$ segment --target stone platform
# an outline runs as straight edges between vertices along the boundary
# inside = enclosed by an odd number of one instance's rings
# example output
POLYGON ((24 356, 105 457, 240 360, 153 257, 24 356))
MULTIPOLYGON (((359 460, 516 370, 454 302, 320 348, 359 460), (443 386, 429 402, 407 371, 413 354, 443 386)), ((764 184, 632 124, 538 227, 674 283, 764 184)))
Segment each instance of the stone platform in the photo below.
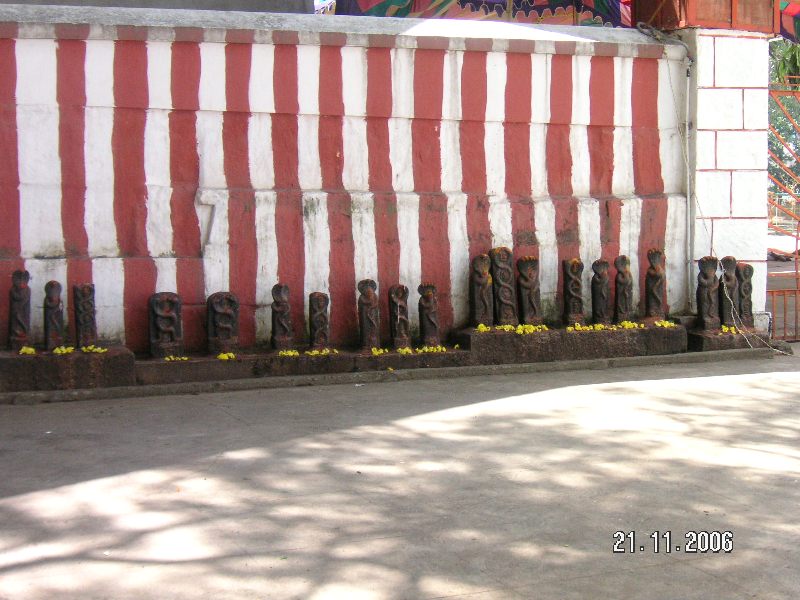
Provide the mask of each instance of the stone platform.
MULTIPOLYGON (((699 331, 695 330, 688 333, 688 349, 693 352, 723 350, 744 349, 751 348, 751 345, 743 334, 722 333, 718 331, 699 331)), ((760 342, 757 346, 764 346, 760 342)))

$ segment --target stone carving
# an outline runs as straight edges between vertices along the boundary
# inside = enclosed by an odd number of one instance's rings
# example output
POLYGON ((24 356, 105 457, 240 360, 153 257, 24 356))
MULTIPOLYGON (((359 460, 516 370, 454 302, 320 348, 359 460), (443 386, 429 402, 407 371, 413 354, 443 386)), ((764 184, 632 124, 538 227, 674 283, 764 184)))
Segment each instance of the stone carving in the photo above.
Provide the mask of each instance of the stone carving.
POLYGON ((489 254, 491 261, 491 271, 494 299, 494 322, 498 325, 518 325, 516 296, 515 289, 515 281, 513 269, 513 256, 511 250, 506 247, 499 247, 491 250, 489 254))
POLYGON ((738 281, 738 307, 739 315, 743 325, 753 328, 754 322, 752 299, 752 278, 755 270, 751 264, 743 262, 739 262, 736 266, 736 274, 738 281))
POLYGON ((272 323, 271 342, 272 347, 277 350, 282 350, 291 348, 293 344, 293 331, 291 319, 289 299, 289 288, 287 285, 278 283, 273 286, 272 291, 273 302, 271 309, 271 319, 272 323))
POLYGON ((213 354, 233 352, 238 347, 239 319, 239 309, 240 305, 237 297, 232 292, 218 292, 211 295, 207 300, 207 327, 209 352, 213 354))
POLYGON ((50 281, 45 285, 44 312, 44 327, 45 347, 48 352, 64 344, 64 323, 63 312, 63 303, 61 299, 62 285, 56 281, 50 281))
POLYGON ((592 263, 593 274, 591 282, 592 314, 592 319, 594 323, 606 324, 611 321, 611 316, 609 308, 609 278, 608 274, 609 264, 607 260, 599 259, 592 263))
POLYGON ((620 255, 613 261, 617 272, 615 279, 615 296, 614 321, 617 323, 630 320, 633 316, 633 279, 630 269, 630 261, 628 257, 624 255, 620 255))
POLYGON ((569 325, 575 323, 584 323, 582 288, 582 275, 584 268, 582 261, 578 257, 570 260, 563 260, 562 265, 564 277, 563 291, 564 301, 564 311, 563 318, 565 323, 569 325))
POLYGON ((696 295, 698 315, 698 328, 705 330, 711 330, 720 328, 720 320, 718 307, 719 287, 719 280, 716 274, 717 266, 717 258, 709 256, 705 256, 698 261, 699 270, 696 295))
POLYGON ((376 348, 380 347, 380 322, 379 299, 376 292, 377 286, 376 282, 370 279, 366 279, 358 282, 358 290, 360 294, 358 301, 358 309, 360 329, 360 338, 362 351, 368 351, 372 348, 376 348))
POLYGON ((410 347, 410 340, 409 317, 407 299, 408 301, 409 291, 407 287, 403 285, 394 285, 389 290, 389 298, 390 332, 394 349, 410 347))
POLYGON ((536 325, 542 324, 543 320, 541 310, 541 305, 539 281, 539 262, 538 258, 528 256, 520 258, 517 262, 517 267, 519 274, 518 282, 519 304, 519 318, 521 323, 536 325))
POLYGON ((440 342, 437 291, 435 285, 430 283, 423 283, 417 288, 420 295, 419 306, 419 316, 421 341, 424 346, 440 346, 440 342))
POLYGON ((172 355, 178 356, 183 354, 183 342, 181 313, 182 305, 181 298, 174 292, 158 292, 149 297, 149 322, 150 352, 153 357, 160 358, 172 355))
POLYGON ((330 333, 328 312, 329 302, 329 296, 321 292, 312 292, 309 296, 309 319, 310 347, 313 349, 323 349, 329 346, 329 337, 330 333))
POLYGON ((9 342, 11 351, 16 352, 22 347, 29 344, 30 326, 30 289, 28 285, 30 278, 28 271, 15 270, 12 275, 12 285, 9 295, 10 300, 9 311, 9 342))
POLYGON ((472 258, 470 274, 470 323, 475 327, 481 324, 489 326, 494 324, 493 282, 490 272, 491 260, 485 253, 472 258))
POLYGON ((75 321, 76 339, 77 347, 90 346, 97 343, 97 333, 95 303, 95 288, 93 284, 86 283, 73 286, 73 308, 75 321))
POLYGON ((654 248, 647 251, 647 255, 649 266, 646 273, 645 282, 645 316, 649 318, 659 319, 664 319, 666 314, 664 298, 666 278, 665 265, 665 259, 663 250, 654 248))
POLYGON ((736 325, 734 312, 738 312, 738 301, 739 297, 738 282, 736 274, 736 259, 731 256, 725 256, 720 261, 723 271, 719 287, 719 303, 720 309, 721 325, 732 326, 736 325))

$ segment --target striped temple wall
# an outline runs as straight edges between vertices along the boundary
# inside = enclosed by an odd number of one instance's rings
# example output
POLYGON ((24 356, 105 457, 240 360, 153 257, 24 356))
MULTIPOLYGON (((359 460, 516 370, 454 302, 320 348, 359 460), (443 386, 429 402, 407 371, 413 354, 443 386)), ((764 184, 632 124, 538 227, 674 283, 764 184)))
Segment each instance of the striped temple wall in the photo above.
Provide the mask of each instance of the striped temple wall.
MULTIPOLYGON (((294 327, 302 338, 309 292, 330 294, 331 338, 336 345, 355 341, 357 330, 356 281, 375 278, 383 300, 390 285, 400 282, 411 288, 412 321, 416 321, 417 284, 426 280, 438 285, 441 322, 446 330, 467 322, 468 259, 497 245, 511 246, 515 256, 539 256, 543 301, 552 317, 557 314, 561 292, 560 260, 580 256, 586 265, 584 292, 589 307, 591 261, 626 254, 632 258, 635 301, 642 303, 647 248, 666 247, 669 305, 679 314, 687 309, 685 169, 680 138, 685 83, 684 48, 657 44, 632 31, 610 32, 572 28, 523 28, 523 39, 465 37, 463 24, 425 24, 424 35, 398 31, 395 20, 384 20, 391 33, 358 31, 355 18, 323 17, 327 32, 312 17, 275 17, 271 29, 5 23, 0 30, 0 281, 9 283, 12 270, 25 267, 32 275, 34 338, 41 338, 43 287, 52 278, 68 286, 82 282, 95 283, 98 327, 103 338, 122 340, 135 351, 147 349, 147 297, 155 291, 175 291, 181 295, 187 349, 204 347, 205 296, 220 290, 231 290, 241 299, 241 343, 246 346, 269 338, 271 287, 279 281, 291 286, 294 327)), ((7 321, 7 303, 0 301, 0 321, 7 321)))

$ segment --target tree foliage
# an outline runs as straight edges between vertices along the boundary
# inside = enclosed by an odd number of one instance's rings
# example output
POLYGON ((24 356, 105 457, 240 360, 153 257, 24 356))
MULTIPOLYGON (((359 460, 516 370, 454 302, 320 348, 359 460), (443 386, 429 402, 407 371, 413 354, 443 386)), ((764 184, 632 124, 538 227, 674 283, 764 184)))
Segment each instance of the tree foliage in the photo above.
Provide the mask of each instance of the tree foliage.
MULTIPOLYGON (((800 156, 800 133, 781 108, 781 105, 796 123, 800 124, 800 100, 794 95, 781 95, 779 105, 775 98, 769 99, 769 123, 786 143, 785 146, 773 132, 769 134, 769 150, 785 165, 786 169, 782 168, 774 158, 770 158, 768 165, 769 173, 787 188, 800 196, 800 186, 795 179, 800 181, 800 166, 791 153, 800 156)), ((800 79, 792 83, 791 77, 800 77, 800 45, 784 40, 779 40, 770 43, 770 75, 773 89, 793 89, 800 90, 800 79)), ((778 186, 770 182, 770 192, 783 193, 778 186)))

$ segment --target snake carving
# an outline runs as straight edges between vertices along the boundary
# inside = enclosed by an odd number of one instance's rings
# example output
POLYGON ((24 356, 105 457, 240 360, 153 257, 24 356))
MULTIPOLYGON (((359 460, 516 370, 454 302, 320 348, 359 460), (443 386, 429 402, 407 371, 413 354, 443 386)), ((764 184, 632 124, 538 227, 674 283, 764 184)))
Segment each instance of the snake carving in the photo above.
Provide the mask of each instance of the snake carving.
POLYGON ((494 297, 494 320, 496 325, 518 325, 517 307, 512 252, 508 247, 499 247, 491 250, 489 255, 491 260, 491 269, 494 297))

